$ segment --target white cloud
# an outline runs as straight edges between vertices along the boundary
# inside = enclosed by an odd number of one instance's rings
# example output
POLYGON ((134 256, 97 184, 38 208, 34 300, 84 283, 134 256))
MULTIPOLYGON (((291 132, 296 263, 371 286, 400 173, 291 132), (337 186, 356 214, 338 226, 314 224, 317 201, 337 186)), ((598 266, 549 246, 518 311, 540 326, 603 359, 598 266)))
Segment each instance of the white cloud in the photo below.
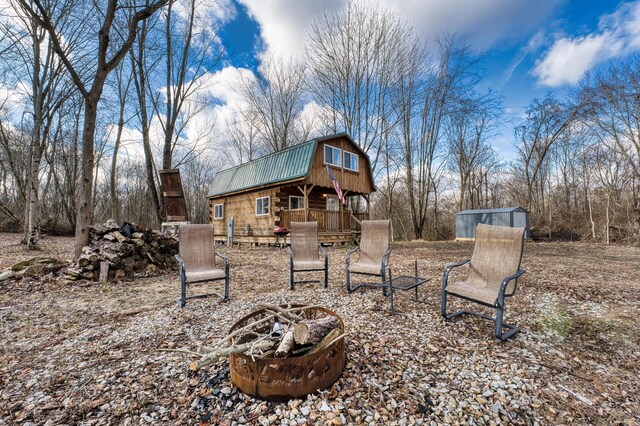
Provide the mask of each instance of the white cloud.
MULTIPOLYGON (((396 11, 402 16, 406 16, 424 35, 431 37, 439 33, 447 33, 470 36, 475 48, 483 50, 501 41, 516 40, 530 32, 560 4, 563 0, 541 0, 534 2, 527 0, 485 0, 473 3, 471 7, 469 0, 379 0, 380 5, 396 11)), ((303 54, 306 33, 314 19, 321 17, 323 13, 335 13, 347 4, 347 0, 308 1, 294 0, 239 0, 247 9, 250 15, 259 23, 262 38, 266 45, 268 53, 278 56, 299 56, 303 54)))
MULTIPOLYGON (((232 0, 195 0, 194 11, 194 24, 196 33, 200 32, 205 33, 216 42, 220 42, 217 32, 219 26, 223 25, 234 18, 237 12, 232 0)), ((179 26, 186 25, 190 14, 191 0, 179 0, 173 5, 173 9, 180 18, 182 18, 182 22, 178 22, 179 26)), ((197 44, 201 39, 197 37, 192 41, 197 44)))
POLYGON ((541 85, 555 87, 567 84, 574 84, 578 82, 585 72, 602 62, 640 50, 640 1, 623 4, 614 13, 601 17, 598 31, 584 36, 576 37, 564 37, 557 39, 542 59, 537 62, 532 72, 541 85))
POLYGON ((304 54, 304 47, 305 35, 313 20, 321 15, 325 10, 329 13, 336 11, 347 4, 346 0, 311 1, 289 0, 274 0, 270 1, 260 0, 238 0, 247 7, 248 13, 259 23, 262 38, 266 44, 268 53, 279 57, 300 56, 304 54))

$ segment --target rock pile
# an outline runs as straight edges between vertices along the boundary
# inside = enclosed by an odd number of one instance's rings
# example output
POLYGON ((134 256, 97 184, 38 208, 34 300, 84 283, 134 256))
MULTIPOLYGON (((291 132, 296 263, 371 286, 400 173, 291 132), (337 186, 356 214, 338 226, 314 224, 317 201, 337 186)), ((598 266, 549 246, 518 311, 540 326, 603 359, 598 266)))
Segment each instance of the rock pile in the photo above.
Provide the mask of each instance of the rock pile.
POLYGON ((80 256, 65 272, 64 278, 71 281, 82 279, 101 281, 129 278, 142 273, 154 274, 160 271, 176 268, 177 263, 174 257, 178 252, 178 240, 174 237, 165 235, 158 231, 138 228, 133 225, 128 229, 132 231, 130 237, 124 235, 117 223, 112 219, 103 224, 91 225, 90 230, 90 246, 85 246, 80 256))

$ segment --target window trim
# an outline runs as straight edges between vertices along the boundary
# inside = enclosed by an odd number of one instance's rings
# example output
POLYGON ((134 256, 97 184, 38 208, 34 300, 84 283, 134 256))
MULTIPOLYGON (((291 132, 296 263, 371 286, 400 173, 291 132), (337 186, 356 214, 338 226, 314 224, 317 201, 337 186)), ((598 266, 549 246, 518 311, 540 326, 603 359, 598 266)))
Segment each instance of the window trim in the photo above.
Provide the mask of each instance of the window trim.
POLYGON ((216 220, 223 220, 224 218, 224 203, 220 203, 218 204, 214 204, 213 208, 213 219, 216 220), (221 214, 220 216, 216 216, 216 207, 217 207, 220 206, 221 214))
POLYGON ((257 197, 255 203, 255 216, 259 217, 264 216, 270 216, 271 212, 270 205, 270 196, 265 196, 261 197, 257 197), (267 213, 258 213, 258 200, 262 200, 266 198, 267 200, 267 213))
POLYGON ((343 150, 337 147, 327 144, 325 144, 323 150, 323 156, 324 164, 327 164, 331 166, 342 168, 342 159, 343 161, 342 154, 343 150), (338 158, 339 160, 339 164, 335 164, 327 162, 326 157, 326 150, 327 146, 333 150, 338 150, 339 152, 338 158))
POLYGON ((344 150, 343 153, 343 168, 346 170, 354 172, 359 172, 359 156, 355 153, 350 151, 344 150), (345 160, 344 162, 344 157, 347 153, 348 154, 356 158, 356 168, 354 169, 347 167, 345 160))
POLYGON ((301 196, 290 195, 288 199, 288 206, 289 210, 293 210, 293 208, 291 206, 291 202, 293 198, 300 199, 302 199, 301 205, 302 203, 303 207, 297 209, 304 209, 304 198, 305 197, 301 196))

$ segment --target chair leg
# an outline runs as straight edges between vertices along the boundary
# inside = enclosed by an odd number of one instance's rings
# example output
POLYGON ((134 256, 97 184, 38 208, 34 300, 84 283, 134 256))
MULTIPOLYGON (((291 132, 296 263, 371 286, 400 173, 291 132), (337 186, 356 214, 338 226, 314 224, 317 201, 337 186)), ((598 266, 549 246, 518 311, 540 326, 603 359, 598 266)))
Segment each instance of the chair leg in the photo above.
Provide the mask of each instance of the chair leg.
POLYGON ((348 292, 348 293, 352 293, 351 287, 350 284, 350 273, 349 268, 347 263, 346 265, 346 288, 348 292))
MULTIPOLYGON (((386 272, 384 268, 383 268, 381 272, 381 283, 384 283, 386 280, 386 272)), ((383 296, 387 297, 387 292, 386 287, 384 287, 382 288, 383 296)))
POLYGON ((325 258, 324 275, 325 273, 324 283, 324 287, 327 288, 328 286, 328 262, 326 258, 325 258))
POLYGON ((499 300, 498 303, 495 321, 495 335, 497 340, 503 342, 514 335, 521 330, 517 327, 503 322, 504 308, 504 301, 499 300), (509 331, 503 334, 503 328, 509 329, 509 331))
POLYGON ((448 320, 446 311, 447 305, 447 295, 446 290, 443 289, 442 291, 441 300, 441 315, 444 320, 448 320))
POLYGON ((224 298, 223 300, 224 302, 228 301, 229 297, 229 266, 227 265, 226 264, 225 273, 226 271, 225 280, 224 298))
POLYGON ((294 271, 293 262, 291 262, 290 265, 290 289, 293 290, 294 290, 294 271))
POLYGON ((182 278, 181 276, 181 292, 180 307, 183 308, 186 304, 186 281, 183 276, 182 278))

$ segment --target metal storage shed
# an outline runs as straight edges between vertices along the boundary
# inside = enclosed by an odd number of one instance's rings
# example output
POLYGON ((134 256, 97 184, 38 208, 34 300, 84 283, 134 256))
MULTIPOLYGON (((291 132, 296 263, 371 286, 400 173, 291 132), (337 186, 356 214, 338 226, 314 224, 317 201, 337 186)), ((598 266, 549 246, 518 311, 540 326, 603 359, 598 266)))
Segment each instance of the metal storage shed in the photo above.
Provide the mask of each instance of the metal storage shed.
POLYGON ((456 214, 456 240, 475 240, 476 226, 480 223, 499 226, 518 227, 524 227, 525 231, 524 235, 525 239, 530 239, 530 233, 529 214, 523 207, 509 207, 502 208, 471 210, 462 211, 456 214))

